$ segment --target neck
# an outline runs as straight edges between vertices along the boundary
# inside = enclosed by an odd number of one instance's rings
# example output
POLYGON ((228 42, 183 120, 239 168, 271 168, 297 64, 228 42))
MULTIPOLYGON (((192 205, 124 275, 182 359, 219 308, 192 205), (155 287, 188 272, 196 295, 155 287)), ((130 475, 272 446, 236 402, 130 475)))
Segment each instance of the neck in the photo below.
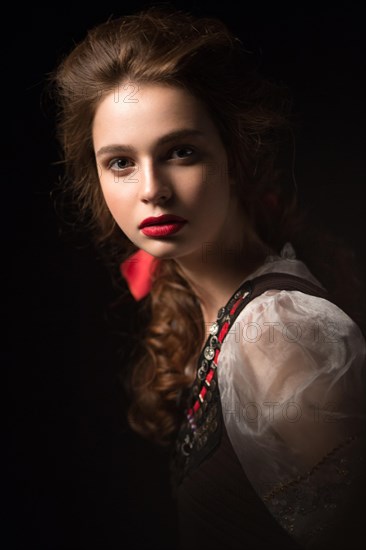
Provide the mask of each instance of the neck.
POLYGON ((262 242, 258 240, 240 248, 240 251, 226 248, 226 255, 217 247, 215 253, 209 254, 204 257, 200 254, 175 259, 181 270, 196 296, 200 305, 205 323, 208 328, 216 319, 219 308, 225 305, 234 292, 247 277, 261 265, 269 252, 262 242))

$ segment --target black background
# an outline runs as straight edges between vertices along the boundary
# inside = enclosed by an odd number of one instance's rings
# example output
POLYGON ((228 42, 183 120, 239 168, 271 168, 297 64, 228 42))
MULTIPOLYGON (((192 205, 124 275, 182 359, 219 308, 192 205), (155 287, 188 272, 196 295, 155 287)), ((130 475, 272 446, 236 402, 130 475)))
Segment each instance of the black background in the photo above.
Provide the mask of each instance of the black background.
MULTIPOLYGON (((112 17, 130 13, 150 3, 102 3, 93 6, 89 4, 22 8, 3 23, 7 39, 3 51, 5 76, 8 65, 15 73, 5 91, 18 94, 13 108, 4 101, 2 118, 12 124, 11 151, 4 144, 3 181, 10 198, 3 203, 4 236, 10 237, 11 249, 4 248, 3 271, 10 275, 11 289, 4 300, 10 305, 2 354, 9 377, 9 433, 5 533, 5 548, 69 549, 116 548, 176 548, 176 513, 169 494, 165 454, 129 431, 125 418, 125 400, 118 376, 129 353, 135 310, 132 299, 118 323, 110 309, 116 295, 107 272, 84 236, 63 228, 49 195, 60 172, 51 106, 41 98, 47 75, 90 27, 112 17)), ((365 269, 364 148, 364 95, 363 18, 362 1, 325 6, 307 3, 250 2, 236 3, 227 1, 220 3, 172 2, 177 6, 198 14, 219 16, 242 38, 248 48, 261 53, 263 73, 288 84, 294 95, 294 109, 298 115, 296 173, 300 197, 318 219, 353 247, 362 269, 365 269)))

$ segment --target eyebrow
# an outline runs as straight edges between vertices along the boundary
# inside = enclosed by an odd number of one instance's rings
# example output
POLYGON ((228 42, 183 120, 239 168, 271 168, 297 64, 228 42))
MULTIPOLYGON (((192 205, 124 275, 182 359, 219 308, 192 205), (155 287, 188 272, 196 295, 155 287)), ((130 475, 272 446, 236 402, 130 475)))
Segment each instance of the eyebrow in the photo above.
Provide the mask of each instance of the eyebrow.
MULTIPOLYGON (((158 145, 162 145, 167 144, 178 139, 190 137, 204 137, 204 133, 202 131, 195 129, 180 129, 169 133, 159 138, 157 142, 158 145)), ((97 152, 95 156, 101 156, 105 154, 121 154, 126 152, 131 153, 135 152, 135 150, 132 146, 128 145, 116 144, 112 144, 101 147, 97 152)))

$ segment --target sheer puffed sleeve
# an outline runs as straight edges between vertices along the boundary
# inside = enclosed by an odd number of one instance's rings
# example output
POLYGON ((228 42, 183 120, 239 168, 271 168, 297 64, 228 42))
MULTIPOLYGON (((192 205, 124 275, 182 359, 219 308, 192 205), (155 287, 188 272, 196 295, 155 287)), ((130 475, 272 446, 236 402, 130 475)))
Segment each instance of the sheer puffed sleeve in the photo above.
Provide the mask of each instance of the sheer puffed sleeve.
POLYGON ((218 377, 224 422, 229 438, 247 477, 276 519, 306 548, 321 548, 321 540, 343 517, 343 512, 357 492, 365 466, 365 341, 359 328, 341 309, 327 300, 295 291, 273 291, 263 293, 252 301, 240 314, 227 335, 222 347, 218 367, 218 377))

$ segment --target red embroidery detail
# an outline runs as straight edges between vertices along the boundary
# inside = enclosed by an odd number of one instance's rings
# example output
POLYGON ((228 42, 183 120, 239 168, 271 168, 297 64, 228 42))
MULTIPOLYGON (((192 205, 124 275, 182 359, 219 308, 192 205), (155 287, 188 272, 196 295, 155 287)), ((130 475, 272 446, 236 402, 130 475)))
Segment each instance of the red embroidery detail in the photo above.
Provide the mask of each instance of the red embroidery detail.
MULTIPOLYGON (((206 377, 201 390, 198 398, 191 409, 188 410, 187 415, 189 422, 192 423, 193 421, 194 415, 200 408, 205 396, 207 392, 207 387, 203 385, 206 381, 209 386, 214 374, 215 370, 212 366, 206 377)), ((217 339, 221 344, 225 337, 230 327, 230 321, 226 321, 222 326, 217 338, 217 339)), ((231 316, 235 313, 239 305, 242 300, 241 296, 234 304, 229 312, 231 316)), ((212 362, 217 366, 220 349, 216 348, 214 356, 212 362)))
POLYGON ((207 392, 207 388, 205 387, 203 387, 199 395, 200 395, 202 400, 203 400, 207 392))
POLYGON ((241 301, 241 299, 239 299, 233 306, 230 311, 230 315, 233 315, 235 312, 238 306, 241 301))
POLYGON ((207 381, 210 383, 214 375, 214 371, 215 370, 211 369, 208 374, 206 378, 206 382, 207 381))
POLYGON ((222 327, 218 336, 218 341, 221 343, 225 336, 228 331, 229 327, 229 323, 227 320, 222 327))

